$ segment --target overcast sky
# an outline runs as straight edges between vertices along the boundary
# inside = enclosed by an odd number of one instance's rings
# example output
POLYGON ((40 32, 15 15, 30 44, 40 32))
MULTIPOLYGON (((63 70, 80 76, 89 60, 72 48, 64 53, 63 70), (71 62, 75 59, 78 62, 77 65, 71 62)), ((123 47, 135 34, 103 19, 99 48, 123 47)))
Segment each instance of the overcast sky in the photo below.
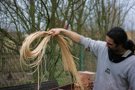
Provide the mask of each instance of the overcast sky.
MULTIPOLYGON (((133 6, 128 13, 126 17, 125 23, 125 27, 130 29, 134 29, 135 31, 135 0, 130 0, 130 5, 134 5, 133 6)), ((122 0, 120 0, 122 1, 124 0, 122 0)), ((125 0, 126 1, 128 0, 125 0)))
POLYGON ((125 23, 129 29, 132 29, 132 27, 135 31, 135 7, 134 5, 134 10, 132 9, 128 14, 126 18, 126 19, 125 23))

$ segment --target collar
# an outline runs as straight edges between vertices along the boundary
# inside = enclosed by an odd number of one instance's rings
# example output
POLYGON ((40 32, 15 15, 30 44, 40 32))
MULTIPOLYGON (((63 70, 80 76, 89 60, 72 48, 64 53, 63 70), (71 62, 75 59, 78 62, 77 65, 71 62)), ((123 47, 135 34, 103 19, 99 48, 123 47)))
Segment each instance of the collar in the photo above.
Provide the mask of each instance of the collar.
POLYGON ((131 50, 127 50, 122 56, 122 57, 126 57, 131 53, 133 52, 131 50))
POLYGON ((112 62, 117 63, 124 61, 125 59, 133 55, 132 51, 131 50, 127 50, 123 55, 117 55, 113 53, 108 49, 109 60, 112 62))

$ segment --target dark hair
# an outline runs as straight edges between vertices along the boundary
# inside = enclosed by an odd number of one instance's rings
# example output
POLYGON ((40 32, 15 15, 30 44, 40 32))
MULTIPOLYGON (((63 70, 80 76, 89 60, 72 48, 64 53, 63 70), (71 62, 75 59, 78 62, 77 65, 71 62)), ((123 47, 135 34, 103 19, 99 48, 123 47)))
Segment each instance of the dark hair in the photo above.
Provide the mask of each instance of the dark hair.
POLYGON ((135 43, 134 45, 133 41, 129 40, 128 39, 126 32, 124 31, 125 30, 120 27, 115 27, 111 29, 107 32, 107 36, 109 36, 112 40, 113 38, 114 43, 117 45, 118 45, 122 44, 125 49, 130 49, 133 53, 135 49, 135 43))

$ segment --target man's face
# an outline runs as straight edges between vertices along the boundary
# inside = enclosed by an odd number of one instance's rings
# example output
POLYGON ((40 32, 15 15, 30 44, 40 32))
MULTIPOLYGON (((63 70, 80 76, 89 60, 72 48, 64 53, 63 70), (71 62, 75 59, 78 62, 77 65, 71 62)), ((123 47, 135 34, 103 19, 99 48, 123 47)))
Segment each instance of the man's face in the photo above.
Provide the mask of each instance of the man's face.
POLYGON ((109 49, 113 52, 115 53, 116 52, 119 50, 119 46, 114 43, 113 39, 109 38, 111 37, 106 36, 106 44, 108 48, 109 49))
POLYGON ((116 45, 112 39, 110 37, 106 36, 106 46, 107 44, 108 48, 113 49, 116 45))

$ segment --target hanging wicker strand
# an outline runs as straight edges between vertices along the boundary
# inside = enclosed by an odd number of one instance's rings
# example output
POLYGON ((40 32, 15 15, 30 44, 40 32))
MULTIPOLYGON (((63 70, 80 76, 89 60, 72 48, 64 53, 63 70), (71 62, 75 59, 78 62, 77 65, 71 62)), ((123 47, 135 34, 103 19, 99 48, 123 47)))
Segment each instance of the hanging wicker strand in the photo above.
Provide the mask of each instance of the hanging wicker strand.
MULTIPOLYGON (((51 38, 52 39, 53 39, 51 35, 46 31, 39 31, 34 33, 33 33, 26 37, 24 41, 20 50, 20 60, 21 64, 25 65, 31 68, 35 67, 35 69, 33 73, 37 70, 37 71, 39 70, 39 66, 40 66, 42 62, 42 57, 43 59, 46 49, 47 45, 51 38), (44 38, 41 41, 34 49, 30 47, 32 43, 33 42, 37 39, 39 38, 44 38), (27 62, 30 60, 35 60, 30 63, 27 62)), ((57 41, 60 48, 61 48, 62 60, 64 68, 64 70, 71 72, 71 73, 75 78, 76 82, 80 85, 82 90, 83 90, 83 88, 79 77, 77 71, 72 54, 70 53, 69 46, 67 42, 62 35, 59 35, 55 36, 55 38, 57 41)), ((38 90, 39 90, 39 75, 38 77, 38 90)))

